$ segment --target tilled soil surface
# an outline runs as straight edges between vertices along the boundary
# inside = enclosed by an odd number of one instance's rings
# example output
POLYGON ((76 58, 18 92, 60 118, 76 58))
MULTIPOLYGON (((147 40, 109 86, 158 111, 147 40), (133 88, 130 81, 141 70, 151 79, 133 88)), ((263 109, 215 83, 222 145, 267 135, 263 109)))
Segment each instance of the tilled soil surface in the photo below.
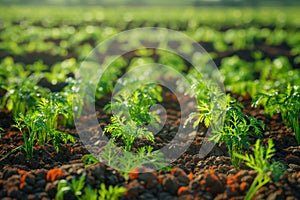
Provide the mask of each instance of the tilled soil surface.
MULTIPOLYGON (((199 158, 199 150, 205 139, 205 128, 200 127, 191 145, 181 157, 171 164, 172 169, 168 171, 148 172, 144 173, 147 169, 137 168, 126 177, 119 172, 102 163, 86 168, 81 160, 82 156, 89 153, 78 137, 75 129, 60 129, 75 136, 76 145, 62 144, 59 153, 56 153, 54 147, 50 145, 40 146, 34 146, 33 160, 27 161, 25 152, 20 149, 10 154, 7 154, 24 142, 21 133, 11 125, 14 124, 11 113, 3 108, 0 112, 0 124, 5 130, 1 135, 0 144, 1 148, 0 177, 0 199, 53 199, 57 191, 58 182, 62 179, 70 180, 74 176, 78 177, 82 174, 86 173, 86 183, 93 188, 99 188, 101 183, 108 185, 117 185, 126 187, 127 191, 120 199, 210 199, 243 199, 256 175, 255 171, 251 170, 243 164, 238 172, 231 164, 226 147, 222 145, 216 145, 210 153, 203 158, 199 158)), ((245 106, 243 112, 264 121, 267 127, 264 132, 263 143, 270 137, 274 140, 276 151, 275 160, 282 162, 288 169, 278 182, 270 182, 261 188, 254 199, 300 199, 300 149, 295 139, 293 131, 284 125, 279 115, 271 118, 266 117, 263 110, 251 108, 251 99, 247 96, 232 95, 245 106)), ((176 134, 181 114, 180 108, 176 99, 170 92, 165 91, 162 104, 166 109, 168 117, 163 129, 155 137, 154 149, 159 149, 170 141, 176 134)), ((109 123, 110 116, 101 108, 111 99, 108 95, 97 104, 97 116, 102 128, 109 123)), ((134 143, 135 148, 145 145, 143 140, 134 143)), ((67 193, 64 199, 76 199, 72 194, 67 193)), ((252 138, 250 143, 254 144, 256 138, 252 138)), ((89 120, 87 116, 82 122, 89 120)))

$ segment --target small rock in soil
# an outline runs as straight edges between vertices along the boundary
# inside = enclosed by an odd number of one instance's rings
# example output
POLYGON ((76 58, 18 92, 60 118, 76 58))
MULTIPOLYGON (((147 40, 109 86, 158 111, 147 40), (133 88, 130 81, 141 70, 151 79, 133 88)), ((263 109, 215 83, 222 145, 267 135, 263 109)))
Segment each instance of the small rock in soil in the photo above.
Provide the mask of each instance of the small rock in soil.
POLYGON ((224 187, 222 186, 224 186, 220 181, 215 179, 216 178, 213 178, 211 174, 208 174, 206 178, 206 183, 209 188, 210 186, 210 192, 214 195, 216 196, 217 194, 222 192, 224 191, 224 187))
POLYGON ((0 190, 0 197, 1 199, 6 196, 7 196, 7 194, 6 190, 0 190))
POLYGON ((101 180, 99 181, 104 182, 105 176, 104 177, 105 173, 105 168, 103 166, 99 165, 94 165, 96 166, 92 166, 89 168, 89 172, 95 179, 96 180, 101 180))
POLYGON ((36 182, 34 191, 35 193, 38 192, 43 191, 44 187, 45 189, 46 181, 42 179, 36 182))
POLYGON ((233 175, 237 173, 237 170, 234 168, 230 170, 229 169, 228 174, 233 174, 233 175))
POLYGON ((284 198, 282 190, 277 190, 276 192, 272 193, 268 196, 267 200, 282 200, 286 199, 284 198))
POLYGON ((35 195, 31 194, 30 193, 27 197, 28 200, 33 200, 37 197, 35 195))
POLYGON ((290 155, 286 157, 286 162, 289 164, 293 164, 300 165, 300 161, 299 157, 292 155, 290 155))
POLYGON ((45 190, 48 194, 50 198, 54 198, 57 192, 57 187, 58 186, 54 185, 54 183, 48 183, 46 186, 45 190))
POLYGON ((35 160, 31 160, 29 163, 30 168, 35 169, 39 168, 39 161, 35 160))
POLYGON ((20 183, 20 176, 18 175, 14 175, 10 177, 9 177, 7 181, 6 187, 8 188, 12 186, 14 186, 19 187, 20 183))
POLYGON ((249 175, 248 175, 246 176, 245 176, 241 178, 241 182, 248 182, 246 183, 251 184, 253 181, 254 179, 255 178, 249 175))
POLYGON ((297 198, 291 196, 289 196, 285 198, 287 199, 285 200, 297 200, 297 198))
POLYGON ((2 200, 13 200, 13 199, 9 197, 6 197, 2 198, 2 200))
POLYGON ((171 194, 174 194, 174 196, 177 192, 179 186, 175 178, 174 177, 174 176, 167 174, 165 178, 164 178, 162 183, 163 187, 163 189, 171 194))
POLYGON ((35 183, 35 177, 32 173, 28 173, 26 176, 25 180, 26 184, 27 182, 28 184, 33 186, 35 183))
POLYGON ((19 187, 14 186, 14 187, 9 188, 7 191, 8 196, 12 198, 21 199, 26 199, 23 194, 18 188, 19 187))
POLYGON ((139 199, 144 200, 156 200, 157 199, 153 194, 149 193, 145 193, 141 195, 140 194, 139 199))
POLYGON ((138 197, 141 192, 142 192, 140 188, 140 184, 139 184, 138 180, 134 179, 136 180, 134 180, 129 183, 127 189, 128 187, 127 193, 128 191, 128 196, 135 198, 138 197))
POLYGON ((214 199, 213 198, 213 196, 209 193, 205 193, 201 196, 206 200, 214 199))
POLYGON ((166 192, 162 192, 158 194, 158 199, 169 200, 171 200, 175 198, 168 193, 166 192))
POLYGON ((177 198, 175 199, 177 200, 190 200, 194 199, 193 195, 189 194, 186 194, 181 196, 177 198))
POLYGON ((17 169, 8 167, 7 169, 4 169, 3 176, 2 178, 5 180, 6 180, 13 175, 19 174, 18 173, 17 169))
POLYGON ((152 173, 148 172, 146 173, 142 173, 138 175, 138 180, 142 181, 146 183, 146 182, 151 181, 157 178, 156 177, 153 173, 152 173))
POLYGON ((180 186, 184 186, 188 185, 190 181, 188 177, 186 176, 180 176, 176 179, 178 179, 179 185, 180 186))
POLYGON ((35 175, 36 175, 37 179, 43 179, 41 180, 46 179, 47 170, 43 169, 39 169, 33 172, 35 175))
POLYGON ((29 194, 33 192, 33 187, 30 185, 26 183, 25 182, 23 189, 22 187, 22 191, 26 192, 25 193, 29 194))
POLYGON ((290 167, 291 172, 296 172, 300 171, 300 166, 296 164, 288 164, 289 169, 290 167))
POLYGON ((39 193, 35 193, 35 196, 39 199, 45 198, 49 198, 47 193, 45 192, 41 192, 39 193))

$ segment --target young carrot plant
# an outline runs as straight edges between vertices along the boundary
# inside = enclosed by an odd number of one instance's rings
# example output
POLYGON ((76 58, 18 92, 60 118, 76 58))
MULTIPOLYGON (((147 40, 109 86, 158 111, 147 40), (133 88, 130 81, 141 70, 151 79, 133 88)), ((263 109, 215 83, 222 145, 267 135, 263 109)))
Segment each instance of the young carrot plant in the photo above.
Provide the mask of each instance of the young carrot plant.
POLYGON ((110 185, 107 189, 104 183, 101 183, 100 188, 98 191, 99 196, 98 200, 117 200, 128 190, 124 187, 114 186, 110 185))
POLYGON ((124 146, 125 151, 131 151, 132 149, 133 144, 136 138, 145 138, 152 142, 154 142, 154 136, 152 132, 148 131, 148 129, 144 127, 140 127, 133 121, 126 121, 126 117, 118 115, 115 115, 111 117, 111 124, 106 127, 105 126, 104 133, 112 134, 111 135, 113 139, 122 138, 125 144, 125 148, 124 146))
POLYGON ((246 200, 251 200, 252 198, 255 194, 261 187, 269 182, 272 178, 277 182, 285 169, 285 167, 282 163, 274 161, 270 162, 270 160, 274 155, 275 151, 274 144, 271 138, 270 140, 269 138, 268 143, 266 149, 261 146, 259 138, 255 144, 254 148, 253 149, 253 154, 255 155, 250 154, 246 154, 246 155, 235 152, 235 156, 245 161, 247 166, 248 166, 253 169, 258 173, 245 197, 246 200), (270 175, 271 172, 271 177, 270 175))
POLYGON ((71 182, 67 182, 66 180, 61 180, 58 185, 57 189, 57 193, 56 194, 55 199, 58 199, 63 200, 64 198, 64 194, 66 194, 68 192, 72 192, 78 200, 81 195, 82 195, 82 191, 85 185, 85 174, 82 174, 78 180, 77 181, 75 177, 74 176, 71 180, 71 182))
POLYGON ((31 80, 26 80, 22 82, 17 84, 13 84, 9 86, 3 86, 3 88, 8 91, 7 92, 4 97, 2 102, 1 107, 6 107, 7 109, 12 111, 14 117, 16 117, 21 113, 25 115, 27 111, 33 110, 37 104, 37 103, 42 95, 43 97, 48 91, 47 89, 37 86, 37 83, 31 80))
POLYGON ((151 115, 149 111, 150 107, 156 103, 162 101, 162 99, 161 95, 162 89, 160 86, 152 84, 153 85, 148 85, 144 87, 140 88, 139 88, 135 91, 133 93, 128 100, 129 112, 131 119, 137 123, 137 125, 143 125, 150 124, 152 119, 155 119, 157 123, 160 119, 156 117, 155 118, 153 114, 151 115))
POLYGON ((26 70, 23 64, 21 63, 15 63, 15 62, 12 57, 6 57, 2 59, 1 58, 0 69, 0 82, 4 83, 4 85, 11 85, 22 82, 21 80, 29 79, 28 78, 30 71, 26 70))
POLYGON ((120 196, 121 196, 126 192, 126 188, 124 187, 116 186, 118 185, 114 186, 110 185, 107 189, 104 183, 101 183, 100 187, 97 191, 97 189, 92 189, 92 188, 88 186, 84 188, 84 192, 82 196, 79 198, 82 200, 118 200, 120 196))
POLYGON ((61 115, 60 118, 60 122, 62 126, 67 127, 72 127, 74 124, 74 119, 80 117, 84 104, 84 99, 80 96, 84 96, 80 94, 79 86, 81 82, 72 78, 69 78, 65 81, 69 84, 63 89, 62 94, 65 98, 66 103, 65 108, 65 113, 67 113, 67 115, 61 115), (73 109, 73 104, 76 105, 73 109))
MULTIPOLYGON (((85 167, 87 168, 100 162, 101 161, 96 158, 91 154, 85 154, 87 155, 83 155, 81 159, 84 164, 85 162, 85 167)), ((109 163, 108 165, 110 166, 109 163)))
POLYGON ((24 141, 24 145, 22 147, 25 151, 27 155, 28 159, 31 159, 33 150, 34 143, 37 141, 39 145, 44 145, 47 141, 52 141, 54 147, 57 153, 59 151, 60 141, 65 143, 70 142, 75 143, 74 137, 69 134, 57 130, 57 123, 59 115, 62 114, 66 115, 66 106, 65 101, 62 97, 57 94, 50 94, 47 99, 42 97, 37 104, 37 109, 34 111, 27 112, 25 116, 22 112, 18 117, 15 117, 16 127, 19 129, 23 136, 24 141), (26 133, 26 132, 28 132, 28 137, 26 133))
POLYGON ((24 143, 21 147, 25 152, 29 160, 32 158, 33 154, 33 147, 35 144, 36 137, 36 133, 44 128, 44 124, 43 122, 39 120, 33 121, 26 115, 26 117, 22 114, 20 113, 19 117, 15 118, 16 124, 14 127, 18 128, 21 133, 22 134, 24 143), (25 133, 27 132, 23 131, 26 126, 28 132, 27 134, 25 133), (28 133, 28 137, 27 135, 28 133))
MULTIPOLYGON (((138 88, 135 92, 129 93, 126 89, 119 91, 117 95, 115 95, 113 102, 105 106, 105 108, 108 112, 112 111, 111 106, 113 106, 115 111, 120 114, 125 115, 132 120, 139 126, 151 124, 155 127, 160 121, 160 120, 156 112, 149 112, 150 107, 157 103, 162 101, 162 95, 161 97, 162 88, 155 84, 149 84, 138 88)), ((133 84, 135 83, 130 83, 133 84)))
POLYGON ((49 95, 47 99, 42 97, 38 104, 38 109, 34 112, 31 114, 32 120, 39 120, 44 122, 44 124, 45 128, 38 132, 37 136, 37 140, 40 145, 44 145, 47 141, 52 140, 56 151, 59 151, 59 140, 62 140, 65 144, 69 141, 74 143, 75 142, 73 136, 70 135, 57 130, 59 116, 61 115, 67 119, 69 117, 69 113, 68 112, 70 107, 68 103, 65 98, 58 93, 54 93, 49 95))
POLYGON ((50 94, 45 97, 46 98, 41 98, 39 102, 37 107, 39 112, 42 116, 44 119, 46 123, 47 129, 57 129, 58 125, 58 118, 61 116, 67 120, 72 117, 72 114, 70 102, 68 102, 66 97, 60 93, 50 93, 50 94))
POLYGON ((166 162, 164 162, 164 158, 162 153, 158 151, 152 152, 153 148, 150 146, 145 146, 147 147, 142 147, 138 149, 137 150, 137 154, 135 154, 135 155, 130 152, 125 151, 120 155, 122 156, 118 156, 116 160, 113 160, 112 165, 112 166, 116 166, 117 169, 121 169, 120 170, 126 178, 127 177, 129 172, 133 170, 137 167, 139 166, 143 166, 150 167, 148 166, 154 167, 158 169, 160 169, 166 166, 166 162))
POLYGON ((84 190, 83 194, 80 199, 83 200, 97 200, 98 196, 97 194, 97 190, 95 190, 88 186, 89 187, 85 187, 84 190))
POLYGON ((203 122, 206 127, 209 127, 210 125, 217 124, 220 119, 222 122, 223 115, 223 111, 226 110, 226 96, 221 90, 218 85, 213 84, 206 81, 198 81, 202 79, 200 78, 202 77, 197 77, 191 76, 189 77, 191 80, 192 84, 191 91, 188 91, 192 94, 190 95, 193 96, 197 99, 197 104, 198 102, 197 108, 198 112, 194 112, 190 114, 188 119, 185 123, 185 125, 190 122, 194 119, 196 118, 196 120, 193 125, 195 129, 198 124, 203 122))
POLYGON ((24 142, 23 146, 22 144, 22 149, 26 152, 28 159, 32 158, 33 147, 37 141, 39 145, 44 145, 46 142, 51 141, 57 153, 59 151, 60 141, 64 143, 70 142, 75 143, 75 141, 72 135, 62 132, 52 128, 48 130, 45 120, 42 115, 40 115, 37 110, 36 112, 32 112, 28 113, 24 116, 25 115, 21 114, 16 118, 15 119, 16 124, 15 127, 19 129, 23 136, 24 142))
POLYGON ((255 136, 262 137, 262 131, 264 128, 264 123, 250 116, 245 115, 240 109, 237 105, 236 101, 229 96, 228 97, 228 103, 226 111, 226 115, 224 125, 222 129, 217 130, 213 130, 213 135, 210 139, 216 142, 225 142, 226 146, 227 146, 231 161, 234 167, 238 169, 240 166, 240 162, 241 162, 240 158, 236 157, 234 153, 242 153, 244 149, 250 145, 249 140, 249 136, 255 136))
MULTIPOLYGON (((235 156, 235 153, 242 153, 243 149, 244 149, 250 145, 249 140, 249 136, 253 135, 256 136, 262 136, 262 131, 264 128, 264 123, 250 116, 245 115, 240 109, 242 105, 238 103, 229 95, 227 95, 227 103, 225 113, 225 118, 223 127, 217 127, 217 126, 212 129, 212 136, 209 138, 217 143, 224 142, 227 146, 231 161, 235 168, 239 169, 241 160, 235 156)), ((205 123, 206 128, 210 125, 210 121, 215 119, 209 118, 209 122, 205 123)), ((199 112, 203 112, 200 109, 199 112)), ((202 122, 202 120, 199 121, 202 122)))
MULTIPOLYGON (((141 147, 137 149, 137 153, 133 154, 130 152, 124 151, 120 151, 116 150, 114 141, 110 140, 106 147, 101 152, 100 158, 107 162, 107 165, 111 166, 116 169, 120 169, 124 176, 127 176, 129 172, 133 170, 139 166, 148 166, 150 165, 160 169, 164 168, 168 164, 164 160, 163 153, 156 151, 152 153, 153 147, 149 146, 141 147)), ((87 167, 103 161, 96 158, 91 154, 87 154, 82 157, 83 162, 87 165, 84 166, 87 167)))
POLYGON ((253 104, 255 106, 261 104, 263 105, 265 109, 267 114, 271 116, 278 112, 280 112, 284 123, 289 127, 290 127, 294 130, 296 139, 299 145, 300 143, 300 127, 299 123, 300 115, 300 87, 298 86, 291 86, 289 83, 285 91, 275 91, 269 94, 262 94, 258 95, 253 104))
POLYGON ((261 136, 264 128, 263 122, 259 121, 252 117, 246 115, 239 109, 243 106, 238 103, 229 95, 225 96, 218 88, 219 87, 210 84, 198 82, 193 88, 198 92, 197 96, 198 104, 197 108, 199 112, 191 113, 188 119, 185 124, 189 123, 192 119, 196 118, 196 121, 194 123, 194 127, 203 122, 206 127, 212 126, 212 136, 209 138, 217 143, 224 142, 227 146, 231 161, 235 168, 239 169, 241 160, 236 157, 234 153, 242 153, 243 149, 250 145, 249 140, 249 136, 253 135, 257 136, 261 136), (223 122, 223 126, 217 126, 221 123, 219 122, 223 122))
POLYGON ((149 131, 146 125, 151 125, 155 128, 158 127, 160 120, 156 112, 149 112, 149 109, 158 101, 162 101, 161 93, 162 89, 160 86, 153 84, 149 84, 139 88, 131 93, 125 89, 118 92, 115 96, 113 101, 105 107, 106 110, 115 112, 111 119, 111 124, 104 129, 104 133, 110 134, 113 139, 122 138, 125 144, 124 151, 131 151, 134 141, 138 138, 145 138, 150 141, 154 143, 154 137, 153 133, 149 131))
POLYGON ((68 182, 65 180, 61 180, 58 185, 56 194, 55 199, 62 200, 64 200, 67 193, 72 193, 76 199, 83 200, 116 200, 126 192, 126 188, 118 186, 114 186, 110 185, 107 189, 104 183, 101 183, 100 188, 98 189, 93 189, 88 185, 85 184, 85 179, 86 175, 82 174, 77 181, 75 177, 72 178, 70 182, 68 182))

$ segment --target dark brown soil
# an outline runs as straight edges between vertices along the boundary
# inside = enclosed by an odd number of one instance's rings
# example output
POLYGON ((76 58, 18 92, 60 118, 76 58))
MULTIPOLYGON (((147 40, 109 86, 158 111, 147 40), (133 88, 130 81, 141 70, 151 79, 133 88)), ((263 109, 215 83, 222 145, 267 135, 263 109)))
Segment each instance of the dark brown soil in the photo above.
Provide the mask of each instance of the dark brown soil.
MULTIPOLYGON (((4 109, 0 110, 0 126, 5 129, 0 140, 1 151, 0 176, 0 198, 32 199, 53 199, 57 191, 56 187, 60 178, 69 180, 74 176, 79 177, 84 171, 87 175, 86 182, 97 189, 102 181, 108 185, 119 185, 124 186, 128 189, 122 199, 223 199, 233 198, 238 199, 243 199, 257 173, 243 165, 240 171, 235 170, 231 164, 225 145, 217 146, 202 160, 199 156, 199 150, 203 142, 205 129, 200 128, 193 142, 186 152, 177 160, 171 164, 171 171, 149 173, 136 173, 146 170, 141 168, 130 173, 127 179, 120 173, 101 163, 85 169, 81 156, 89 153, 81 143, 74 129, 62 129, 76 136, 76 145, 65 144, 61 146, 58 154, 51 145, 35 146, 33 159, 28 161, 24 150, 19 150, 10 155, 6 156, 9 152, 23 143, 22 135, 14 128, 11 113, 4 109)), ((265 122, 266 126, 263 141, 266 142, 268 138, 273 138, 277 152, 275 159, 282 162, 288 169, 278 183, 272 181, 260 189, 256 196, 257 199, 299 199, 300 181, 300 149, 294 137, 293 131, 285 126, 278 115, 272 118, 266 117, 264 111, 260 109, 255 109, 250 106, 252 100, 247 96, 234 95, 238 101, 244 104, 244 112, 265 122)), ((167 109, 168 118, 163 130, 155 136, 155 144, 152 144, 157 150, 168 142, 168 138, 172 139, 176 131, 180 111, 176 99, 172 98, 172 94, 165 92, 163 106, 167 109)), ((97 104, 99 124, 103 127, 109 123, 109 116, 102 110, 103 106, 111 97, 107 96, 97 104)))

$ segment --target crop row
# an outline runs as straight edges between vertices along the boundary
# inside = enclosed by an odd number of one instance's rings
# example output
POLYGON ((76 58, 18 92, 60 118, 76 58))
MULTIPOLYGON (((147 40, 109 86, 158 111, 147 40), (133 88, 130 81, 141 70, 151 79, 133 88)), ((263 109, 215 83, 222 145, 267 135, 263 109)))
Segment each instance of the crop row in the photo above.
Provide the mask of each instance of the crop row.
MULTIPOLYGON (((84 102, 93 100, 79 98, 85 95, 78 88, 80 84, 73 78, 62 77, 60 81, 66 84, 61 92, 52 92, 47 88, 38 85, 43 78, 56 85, 58 80, 54 80, 50 77, 58 77, 62 74, 76 73, 77 68, 75 60, 67 60, 60 64, 67 66, 64 73, 54 70, 56 67, 44 69, 46 66, 38 62, 33 65, 24 67, 20 64, 15 64, 11 58, 6 58, 2 64, 2 88, 5 94, 1 99, 2 106, 12 111, 15 122, 15 127, 19 129, 24 141, 22 145, 11 151, 14 152, 20 148, 26 152, 28 160, 32 158, 32 154, 36 144, 41 145, 51 142, 57 151, 59 152, 60 142, 75 142, 74 136, 59 130, 58 127, 74 127, 74 118, 80 116, 84 106, 84 102), (75 102, 78 107, 74 109, 71 104, 75 102)), ((156 153, 150 153, 154 150, 151 145, 154 141, 154 135, 144 125, 150 124, 154 127, 161 122, 156 112, 147 112, 151 106, 162 100, 161 94, 162 88, 158 85, 147 85, 140 88, 133 93, 125 89, 119 90, 112 103, 116 109, 109 125, 105 127, 104 132, 111 139, 109 144, 99 157, 106 160, 110 166, 120 167, 127 173, 133 170, 139 164, 155 165, 159 167, 165 166, 163 155, 156 153), (134 141, 140 138, 145 138, 150 145, 136 149, 137 154, 132 156, 130 152, 133 146, 134 141), (120 152, 115 152, 114 143, 121 140, 124 144, 120 152), (120 153, 125 155, 120 157, 120 153)), ((199 123, 213 127, 213 135, 210 139, 218 143, 226 143, 232 164, 238 169, 242 160, 249 162, 249 166, 258 170, 259 175, 253 187, 249 192, 249 196, 253 195, 259 188, 270 180, 267 175, 267 171, 272 171, 275 167, 271 166, 265 169, 265 165, 256 164, 251 157, 242 157, 243 152, 250 146, 249 137, 259 138, 263 135, 264 123, 242 113, 240 105, 230 95, 226 95, 213 83, 202 81, 203 74, 197 74, 193 69, 189 70, 184 66, 176 65, 176 70, 182 71, 187 70, 187 75, 192 86, 191 91, 187 91, 189 95, 196 98, 198 103, 197 112, 191 114, 185 125, 189 126, 193 121, 194 127, 199 123), (224 123, 222 127, 215 126, 223 117, 224 123)), ((290 68, 287 59, 279 58, 273 61, 261 61, 269 63, 269 68, 258 67, 253 70, 237 57, 223 59, 223 65, 219 68, 225 79, 225 87, 244 94, 248 93, 258 100, 253 103, 257 105, 263 105, 270 116, 280 112, 285 124, 294 129, 297 141, 300 142, 299 121, 300 96, 299 81, 299 70, 290 68), (252 83, 250 77, 256 72, 260 72, 260 79, 256 80, 252 90, 248 90, 252 83), (233 84, 241 84, 242 88, 245 82, 244 88, 238 90, 233 84), (255 85, 259 92, 252 92, 255 85), (232 66, 236 67, 236 75, 232 75, 235 71, 232 66), (245 77, 237 75, 244 72, 245 77), (294 78, 288 80, 286 76, 294 78), (231 66, 230 70, 225 66, 231 66)), ((153 62, 153 59, 144 57, 134 59, 128 64, 124 58, 117 59, 106 73, 108 78, 98 83, 96 97, 98 101, 105 94, 112 92, 113 86, 112 80, 116 80, 124 68, 132 69, 142 63, 153 62)), ((90 154, 82 158, 90 165, 100 162, 90 154)), ((174 63, 179 64, 182 60, 173 58, 168 60, 167 65, 174 66, 174 63)), ((262 150, 256 149, 255 156, 263 156, 262 150)), ((267 163, 272 154, 262 158, 263 162, 267 163)), ((109 113, 112 111, 109 103, 106 107, 109 113)), ((130 80, 132 85, 139 84, 134 80, 130 80)), ((139 77, 143 80, 148 77, 139 77)))
POLYGON ((299 27, 299 22, 297 19, 299 15, 297 8, 286 7, 278 8, 268 8, 264 7, 255 9, 247 8, 213 8, 205 7, 201 8, 183 7, 182 8, 170 7, 169 12, 165 12, 164 8, 152 7, 147 8, 143 7, 141 9, 125 7, 117 7, 113 8, 105 7, 71 7, 67 13, 64 7, 46 7, 38 6, 29 8, 25 7, 10 6, 8 10, 7 7, 1 7, 1 13, 6 13, 0 18, 5 19, 2 23, 2 27, 9 24, 26 25, 37 25, 49 28, 62 26, 66 24, 78 26, 86 25, 101 25, 105 26, 116 27, 120 30, 135 28, 139 26, 159 26, 173 29, 190 30, 194 30, 201 26, 210 26, 222 30, 237 27, 245 28, 254 25, 261 27, 273 27, 294 29, 299 27), (31 12, 33 8, 36 12, 31 12), (117 8, 118 12, 115 12, 117 8))
MULTIPOLYGON (((29 19, 19 20, 18 16, 7 13, 3 19, 10 19, 1 23, 0 42, 2 59, 0 65, 0 106, 10 111, 14 119, 14 126, 23 137, 23 143, 3 156, 1 160, 20 150, 25 152, 29 161, 33 158, 33 151, 36 147, 51 143, 58 153, 62 144, 78 142, 75 135, 65 132, 63 128, 74 128, 74 120, 85 121, 86 103, 94 103, 114 93, 114 99, 103 107, 110 117, 109 122, 99 134, 108 137, 110 141, 97 158, 90 154, 85 155, 81 158, 88 166, 104 161, 110 166, 121 170, 125 177, 130 176, 137 166, 142 165, 170 170, 164 155, 154 149, 155 137, 152 131, 160 128, 162 122, 160 110, 151 110, 152 106, 164 101, 164 87, 159 84, 147 84, 130 91, 137 85, 150 79, 146 73, 132 79, 118 80, 124 73, 143 65, 155 63, 169 66, 184 75, 191 87, 186 89, 185 83, 175 80, 174 84, 177 89, 184 88, 184 93, 197 101, 196 111, 186 117, 184 127, 212 127, 212 134, 209 140, 226 146, 233 166, 238 170, 243 162, 258 173, 245 198, 251 199, 258 190, 272 179, 277 181, 285 169, 282 163, 271 160, 275 153, 274 142, 269 138, 266 148, 261 147, 260 140, 264 135, 265 123, 242 112, 243 106, 229 94, 225 93, 215 82, 206 79, 206 74, 199 73, 184 59, 167 51, 151 49, 139 49, 119 57, 111 63, 111 57, 104 57, 104 63, 110 63, 99 82, 77 79, 80 64, 96 44, 121 31, 134 27, 151 26, 166 27, 180 30, 200 43, 211 44, 211 56, 218 59, 218 53, 232 50, 255 49, 257 45, 275 46, 288 52, 286 56, 275 56, 271 59, 266 57, 260 49, 251 53, 251 61, 243 59, 238 56, 221 56, 219 71, 213 72, 212 76, 224 83, 225 91, 241 95, 253 100, 253 107, 263 108, 266 115, 271 117, 279 113, 285 125, 293 129, 296 140, 300 145, 300 70, 297 66, 300 62, 300 37, 296 19, 289 21, 296 14, 292 12, 287 15, 267 15, 268 19, 254 17, 254 13, 249 11, 244 13, 235 10, 231 16, 217 15, 212 20, 199 14, 192 18, 193 10, 171 22, 168 18, 164 20, 159 17, 145 22, 151 16, 143 13, 143 17, 134 12, 115 17, 108 10, 105 14, 94 11, 81 17, 73 18, 74 10, 68 14, 47 17, 42 9, 29 19), (24 57, 31 53, 45 53, 47 57, 62 56, 60 61, 49 64, 42 59, 28 64, 19 61, 17 56, 24 57), (147 141, 145 146, 134 149, 134 142, 142 140, 147 141), (252 154, 247 153, 251 146, 251 138, 256 140, 252 154), (245 22, 252 27, 244 29, 241 24, 245 22), (95 97, 88 96, 90 90, 95 90, 95 97), (214 19, 215 27, 207 27, 214 19), (117 83, 123 88, 114 90, 117 83), (220 31, 220 23, 224 26, 224 30, 220 31), (116 144, 123 144, 116 149, 116 144)), ((58 184, 57 198, 62 199, 66 193, 72 192, 78 199, 116 198, 125 192, 125 188, 113 187, 106 189, 104 184, 96 190, 84 185, 84 174, 79 180, 73 179, 69 181, 63 180, 58 184)), ((177 50, 182 53, 187 53, 191 50, 182 43, 178 43, 177 50)), ((192 55, 195 62, 199 61, 197 55, 192 55)), ((24 15, 29 11, 25 9, 19 14, 24 15)), ((205 67, 207 63, 196 63, 205 67)), ((12 7, 11 11, 17 8, 12 7)))
MULTIPOLYGON (((64 56, 76 55, 79 59, 83 59, 96 45, 121 31, 120 29, 114 27, 90 26, 82 26, 77 28, 66 24, 64 26, 50 29, 42 27, 27 25, 22 26, 12 25, 5 27, 0 34, 0 40, 2 55, 22 55, 28 53, 46 53, 53 56, 64 56)), ((208 51, 222 52, 235 50, 254 49, 260 46, 274 46, 278 48, 282 47, 284 50, 288 51, 290 56, 297 58, 299 63, 299 52, 300 36, 298 30, 285 30, 278 28, 274 30, 266 29, 268 28, 261 29, 254 26, 244 29, 232 29, 222 32, 206 26, 202 26, 194 30, 188 31, 182 31, 197 42, 211 45, 208 51)))

